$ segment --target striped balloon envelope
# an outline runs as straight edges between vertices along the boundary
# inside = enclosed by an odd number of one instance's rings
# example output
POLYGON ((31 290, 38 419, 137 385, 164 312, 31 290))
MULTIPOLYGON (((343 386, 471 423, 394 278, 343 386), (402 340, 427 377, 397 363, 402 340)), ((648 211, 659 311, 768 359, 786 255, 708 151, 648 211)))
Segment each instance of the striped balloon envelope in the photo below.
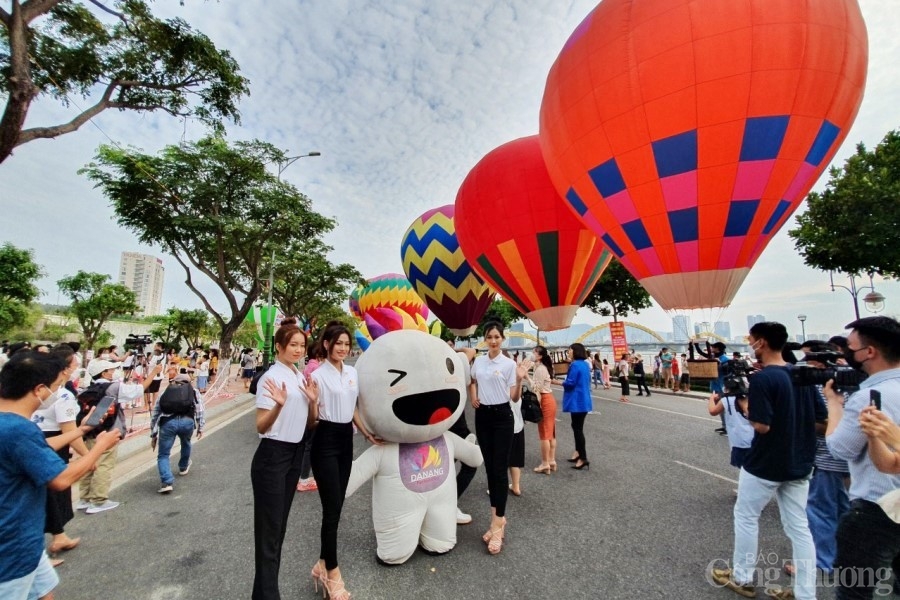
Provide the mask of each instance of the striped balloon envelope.
POLYGON ((349 309, 352 316, 357 319, 362 320, 363 316, 360 311, 359 300, 359 295, 363 288, 364 287, 358 284, 350 294, 349 299, 349 309))
POLYGON ((856 0, 799 1, 793 0, 604 0, 588 15, 569 38, 549 73, 540 112, 540 139, 547 168, 559 194, 586 225, 599 236, 664 309, 727 307, 765 246, 803 200, 845 138, 859 108, 865 84, 868 50, 866 29, 856 0))
POLYGON ((404 312, 415 320, 417 315, 424 319, 428 318, 428 310, 424 303, 405 276, 397 273, 388 273, 368 279, 366 284, 358 293, 359 312, 364 317, 369 312, 378 308, 395 308, 404 312))
POLYGON ((473 334, 478 324, 493 301, 494 295, 490 288, 475 272, 465 259, 457 238, 454 223, 454 205, 447 205, 428 211, 414 220, 404 235, 401 244, 401 259, 407 278, 432 312, 457 336, 467 337, 473 334))
POLYGON ((518 310, 528 316, 542 331, 568 328, 577 310, 594 287, 612 257, 598 237, 575 217, 558 195, 547 173, 537 136, 530 136, 507 143, 491 151, 469 172, 457 194, 454 219, 459 243, 468 262, 480 276, 518 310))

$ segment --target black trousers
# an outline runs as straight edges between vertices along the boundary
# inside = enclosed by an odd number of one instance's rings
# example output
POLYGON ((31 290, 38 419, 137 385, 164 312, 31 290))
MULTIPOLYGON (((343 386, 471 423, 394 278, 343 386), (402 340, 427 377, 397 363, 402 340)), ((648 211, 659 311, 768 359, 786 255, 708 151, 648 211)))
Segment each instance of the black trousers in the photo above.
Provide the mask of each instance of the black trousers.
POLYGON ((900 525, 891 520, 877 503, 862 500, 853 500, 849 509, 840 519, 836 535, 837 545, 837 553, 835 564, 836 600, 859 599, 872 599, 877 589, 880 595, 884 595, 880 590, 890 590, 890 586, 887 582, 892 561, 896 567, 900 553, 900 525))
POLYGON ((326 569, 331 570, 338 567, 337 554, 337 537, 338 527, 351 471, 353 455, 353 423, 337 423, 326 421, 319 421, 312 444, 311 463, 315 475, 322 508, 321 542, 320 559, 324 560, 326 569))
POLYGON ((651 395, 650 391, 646 383, 645 373, 641 373, 636 375, 636 384, 638 395, 642 395, 642 388, 646 391, 646 395, 651 395))
POLYGON ((498 517, 504 517, 508 494, 508 473, 509 457, 512 444, 514 421, 511 406, 507 403, 496 405, 481 405, 476 410, 475 418, 476 434, 484 459, 484 463, 490 495, 490 502, 498 517))
POLYGON ((309 479, 311 472, 311 452, 312 442, 316 429, 314 428, 307 428, 304 434, 305 447, 302 458, 300 476, 301 479, 309 479))
POLYGON ((571 415, 571 426, 574 434, 575 448, 579 458, 583 461, 587 461, 586 444, 584 433, 584 424, 587 414, 586 412, 573 412, 571 415))
POLYGON ((252 594, 252 600, 281 600, 278 584, 282 548, 289 515, 300 473, 300 465, 305 442, 292 443, 262 438, 251 463, 251 478, 254 500, 255 573, 252 594))
MULTIPOLYGON (((56 535, 64 533, 64 527, 74 516, 72 502, 71 487, 58 491, 53 491, 48 488, 46 494, 46 515, 44 532, 56 535)), ((67 445, 55 452, 67 465, 70 458, 69 446, 67 445)), ((61 431, 44 432, 45 439, 61 435, 61 431)))
POLYGON ((618 377, 621 387, 621 396, 627 396, 630 394, 629 381, 628 377, 620 376, 618 377))
MULTIPOLYGON (((460 469, 456 477, 457 489, 457 498, 459 498, 469 485, 477 472, 477 467, 472 467, 460 462, 460 469)), ((449 431, 464 439, 471 434, 467 424, 465 413, 464 411, 455 423, 450 427, 449 431)))

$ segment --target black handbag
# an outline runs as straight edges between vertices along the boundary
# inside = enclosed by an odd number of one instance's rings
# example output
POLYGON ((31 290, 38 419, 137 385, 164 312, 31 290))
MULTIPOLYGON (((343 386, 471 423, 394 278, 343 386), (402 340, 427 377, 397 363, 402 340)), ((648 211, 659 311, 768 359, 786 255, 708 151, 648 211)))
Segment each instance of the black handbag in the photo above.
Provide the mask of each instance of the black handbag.
POLYGON ((527 388, 523 388, 520 399, 521 405, 522 416, 524 420, 534 423, 539 423, 542 419, 542 410, 537 395, 532 391, 527 388))

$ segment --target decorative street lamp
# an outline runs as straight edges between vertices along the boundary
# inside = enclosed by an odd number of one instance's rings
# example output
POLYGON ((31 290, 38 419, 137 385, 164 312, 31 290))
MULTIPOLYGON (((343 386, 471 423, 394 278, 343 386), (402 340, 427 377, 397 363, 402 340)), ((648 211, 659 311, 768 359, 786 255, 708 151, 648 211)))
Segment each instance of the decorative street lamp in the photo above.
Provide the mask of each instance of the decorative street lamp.
POLYGON ((805 327, 805 322, 807 318, 807 316, 803 314, 797 316, 798 320, 801 322, 802 336, 802 342, 804 343, 806 342, 805 327))
POLYGON ((877 313, 884 309, 885 296, 875 291, 871 271, 868 275, 870 284, 867 286, 856 286, 856 275, 849 274, 850 286, 836 285, 833 281, 833 272, 829 272, 832 292, 837 288, 841 288, 847 290, 851 295, 853 299, 855 314, 857 321, 860 317, 858 299, 859 293, 863 290, 867 289, 871 291, 862 298, 866 308, 870 312, 877 313))
MULTIPOLYGON (((275 251, 273 247, 270 265, 270 271, 268 295, 268 313, 265 320, 264 330, 265 334, 263 356, 263 362, 264 366, 270 366, 273 347, 272 349, 272 343, 275 315, 273 304, 274 270, 275 251)), ((278 162, 278 171, 277 176, 280 181, 283 172, 292 164, 301 158, 308 157, 317 157, 322 155, 319 151, 311 151, 309 153, 292 157, 288 157, 278 162)))

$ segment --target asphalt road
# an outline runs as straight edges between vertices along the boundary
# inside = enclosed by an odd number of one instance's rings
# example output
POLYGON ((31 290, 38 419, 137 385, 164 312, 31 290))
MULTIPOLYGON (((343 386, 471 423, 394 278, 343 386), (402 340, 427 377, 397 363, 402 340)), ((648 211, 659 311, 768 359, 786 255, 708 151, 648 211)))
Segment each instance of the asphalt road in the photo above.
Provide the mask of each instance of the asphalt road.
MULTIPOLYGON (((560 471, 548 476, 530 472, 540 462, 536 426, 528 423, 522 497, 509 497, 507 543, 499 556, 488 556, 480 536, 488 527, 490 511, 483 468, 459 502, 462 509, 474 515, 473 524, 459 528, 457 548, 438 558, 417 552, 405 565, 389 568, 377 565, 370 511, 370 484, 346 501, 339 536, 339 555, 346 585, 356 599, 509 598, 738 598, 732 592, 713 588, 703 576, 712 560, 730 560, 732 548, 732 512, 737 473, 728 463, 728 440, 712 432, 719 420, 708 417, 703 400, 657 394, 618 404, 618 389, 595 394, 595 411, 585 425, 591 470, 575 471, 564 461, 574 449, 568 415, 559 415, 558 427, 560 471)), ((107 597, 137 599, 249 598, 253 575, 252 497, 248 468, 257 443, 251 414, 244 413, 194 446, 194 463, 188 477, 176 477, 176 492, 165 496, 155 493, 159 483, 155 465, 114 490, 112 498, 123 503, 117 510, 90 516, 79 513, 68 526, 68 534, 82 536, 82 545, 65 556, 57 600, 107 597)), ((287 532, 281 574, 282 598, 315 598, 309 570, 318 556, 320 505, 316 492, 297 494, 287 532)), ((767 507, 760 526, 760 550, 773 577, 780 573, 781 559, 790 557, 789 543, 781 530, 776 506, 767 507)), ((819 598, 833 598, 832 589, 820 589, 819 598)), ((357 456, 367 442, 356 436, 357 456)), ((469 407, 469 427, 475 424, 469 407)))

